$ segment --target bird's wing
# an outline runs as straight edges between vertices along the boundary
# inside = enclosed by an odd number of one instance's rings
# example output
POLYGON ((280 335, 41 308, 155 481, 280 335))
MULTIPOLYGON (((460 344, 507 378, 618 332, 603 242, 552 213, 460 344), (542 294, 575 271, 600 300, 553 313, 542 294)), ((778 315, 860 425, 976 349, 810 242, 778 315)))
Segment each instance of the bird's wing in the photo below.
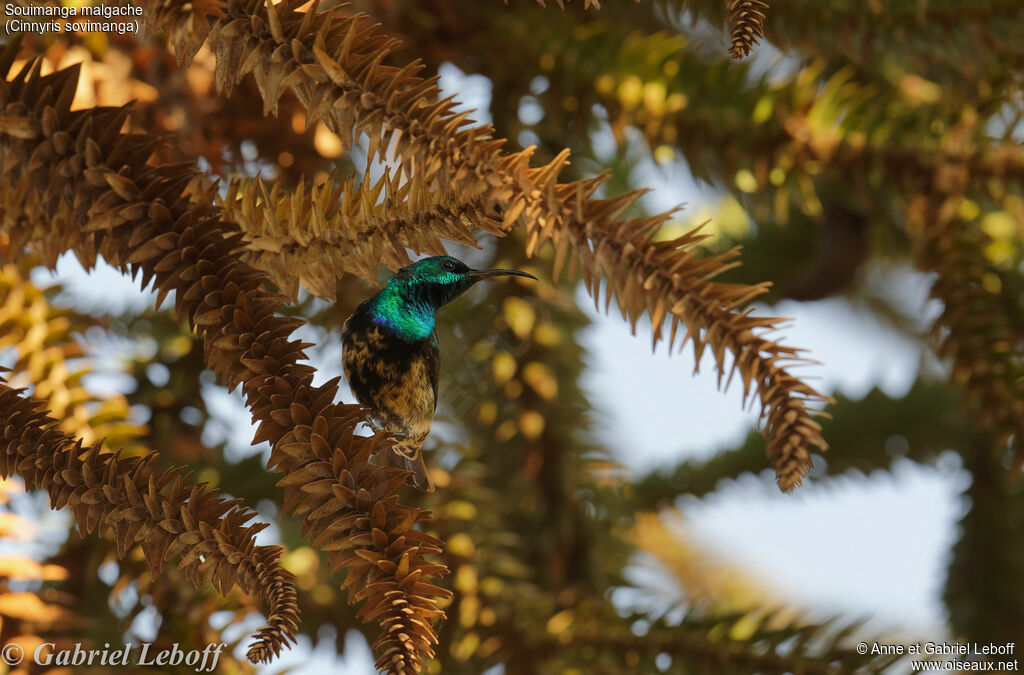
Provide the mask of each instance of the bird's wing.
POLYGON ((429 346, 426 352, 426 363, 427 373, 433 390, 434 402, 434 410, 436 411, 438 402, 439 366, 440 357, 436 333, 432 333, 429 342, 429 346))
POLYGON ((350 389, 360 404, 375 410, 379 409, 377 395, 386 379, 386 365, 379 357, 382 350, 382 337, 379 327, 371 325, 364 311, 365 301, 346 322, 343 327, 343 370, 350 389))

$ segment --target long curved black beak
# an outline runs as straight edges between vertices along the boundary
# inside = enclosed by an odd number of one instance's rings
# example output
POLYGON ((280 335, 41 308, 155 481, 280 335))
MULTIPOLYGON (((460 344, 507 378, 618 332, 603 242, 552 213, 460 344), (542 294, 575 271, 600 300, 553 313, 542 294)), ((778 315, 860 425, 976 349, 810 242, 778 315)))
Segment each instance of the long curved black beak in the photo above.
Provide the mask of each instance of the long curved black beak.
POLYGON ((493 269, 491 270, 470 270, 468 276, 474 281, 501 276, 518 276, 538 280, 535 276, 518 270, 493 269))

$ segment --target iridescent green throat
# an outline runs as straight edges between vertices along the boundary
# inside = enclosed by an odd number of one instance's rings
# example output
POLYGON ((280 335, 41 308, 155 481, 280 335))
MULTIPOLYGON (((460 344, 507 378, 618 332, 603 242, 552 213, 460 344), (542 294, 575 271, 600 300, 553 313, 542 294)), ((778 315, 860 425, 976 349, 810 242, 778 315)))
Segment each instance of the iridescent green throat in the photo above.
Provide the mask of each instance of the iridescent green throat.
POLYGON ((416 342, 428 338, 434 331, 437 307, 428 301, 417 297, 399 282, 392 282, 369 300, 369 311, 372 321, 398 337, 409 342, 416 342))

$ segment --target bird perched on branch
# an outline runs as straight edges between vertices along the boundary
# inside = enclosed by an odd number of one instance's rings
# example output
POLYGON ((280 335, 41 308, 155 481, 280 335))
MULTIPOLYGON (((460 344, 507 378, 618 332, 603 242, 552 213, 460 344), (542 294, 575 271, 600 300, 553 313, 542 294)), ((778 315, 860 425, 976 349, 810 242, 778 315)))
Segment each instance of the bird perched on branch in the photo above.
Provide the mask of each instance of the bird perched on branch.
POLYGON ((343 368, 350 387, 360 404, 370 408, 374 430, 392 433, 396 441, 384 454, 382 462, 385 466, 396 466, 411 473, 406 482, 429 493, 435 488, 422 458, 422 445, 428 434, 436 407, 439 376, 439 353, 435 327, 435 316, 438 309, 459 296, 480 280, 502 276, 536 277, 521 271, 500 269, 474 270, 450 255, 424 258, 399 270, 381 291, 361 303, 345 323, 343 329, 343 368))

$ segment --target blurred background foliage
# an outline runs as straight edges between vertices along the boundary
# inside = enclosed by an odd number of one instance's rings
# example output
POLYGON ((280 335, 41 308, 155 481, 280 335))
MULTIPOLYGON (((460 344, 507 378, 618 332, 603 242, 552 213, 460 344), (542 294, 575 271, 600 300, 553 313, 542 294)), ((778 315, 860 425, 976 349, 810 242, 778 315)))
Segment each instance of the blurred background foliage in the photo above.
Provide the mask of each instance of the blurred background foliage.
MULTIPOLYGON (((403 42, 402 59, 422 59, 429 74, 448 64, 486 77, 492 91, 486 115, 513 149, 536 144, 538 165, 568 146, 573 158, 566 180, 611 169, 610 193, 641 186, 661 167, 683 167, 703 185, 706 198, 664 227, 667 239, 704 222, 712 252, 743 244, 742 262, 725 280, 774 283, 767 302, 845 297, 938 355, 902 397, 874 390, 858 400, 838 394, 823 432, 833 448, 811 476, 817 482, 887 470, 900 458, 925 465, 952 451, 971 477, 943 594, 952 637, 1024 644, 1024 541, 1020 483, 1024 310, 1024 153, 1021 148, 1024 6, 1017 0, 775 0, 767 13, 767 42, 742 63, 728 58, 723 0, 651 0, 542 8, 528 0, 466 2, 353 0, 346 11, 366 11, 403 42), (942 310, 932 326, 898 299, 901 273, 914 268, 930 274, 942 310)), ((682 498, 706 498, 727 480, 764 468, 764 438, 754 432, 738 447, 636 476, 616 462, 630 447, 603 447, 591 427, 599 417, 580 385, 587 357, 577 338, 589 321, 576 303, 572 282, 489 285, 449 308, 439 326, 444 364, 438 425, 431 441, 439 491, 403 497, 434 512, 431 530, 444 541, 453 592, 431 673, 849 673, 883 671, 892 659, 858 655, 851 647, 870 633, 846 620, 825 624, 700 548, 677 508, 682 498), (655 564, 675 586, 649 599, 627 571, 642 561, 655 564)), ((282 491, 264 468, 266 448, 249 449, 239 398, 224 396, 190 335, 167 309, 82 307, 75 294, 33 283, 31 262, 0 269, 0 355, 76 434, 132 451, 136 443, 159 450, 167 466, 180 464, 261 512, 290 551, 284 563, 297 577, 304 643, 344 652, 350 631, 371 631, 342 600, 323 555, 300 536, 297 519, 280 518, 282 491)), ((260 174, 287 187, 306 179, 365 172, 365 148, 350 155, 322 123, 307 129, 302 106, 286 94, 275 117, 263 117, 252 79, 243 80, 227 98, 214 92, 213 58, 204 50, 184 68, 161 37, 90 35, 35 36, 28 46, 54 67, 83 63, 76 107, 135 102, 130 125, 169 137, 161 161, 196 161, 214 178, 260 174)), ((60 519, 29 555, 0 555, 0 639, 121 641, 122 633, 168 645, 243 641, 253 599, 196 592, 170 569, 155 579, 138 557, 118 562, 109 542, 66 536, 70 521, 60 519)), ((343 277, 333 306, 304 294, 289 311, 306 319, 314 358, 326 378, 340 370, 339 325, 371 288, 343 277)), ((525 258, 521 241, 488 239, 473 259, 544 275, 548 261, 525 258)), ((0 531, 9 540, 41 537, 34 524, 5 505, 18 484, 7 482, 0 531)), ((221 672, 248 672, 251 667, 236 657, 221 672)), ((22 514, 43 512, 26 501, 22 514)))

